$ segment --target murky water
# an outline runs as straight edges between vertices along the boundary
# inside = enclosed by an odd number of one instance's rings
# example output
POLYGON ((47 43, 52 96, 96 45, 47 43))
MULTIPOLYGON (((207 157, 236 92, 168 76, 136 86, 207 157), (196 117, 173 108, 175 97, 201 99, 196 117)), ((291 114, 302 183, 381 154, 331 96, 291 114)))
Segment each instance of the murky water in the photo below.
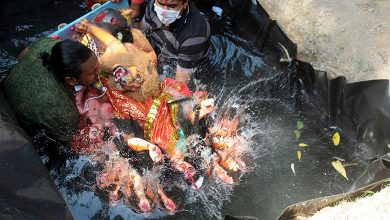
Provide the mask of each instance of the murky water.
MULTIPOLYGON (((343 179, 329 164, 336 158, 344 159, 347 163, 360 162, 361 153, 359 148, 343 140, 340 146, 335 147, 332 143, 332 134, 327 128, 327 124, 318 113, 319 109, 292 98, 286 80, 287 66, 273 63, 248 42, 233 33, 229 21, 216 15, 211 11, 205 13, 213 27, 212 52, 209 63, 200 68, 200 72, 204 77, 194 83, 195 87, 208 90, 216 100, 217 112, 227 109, 240 112, 240 134, 248 140, 253 151, 251 165, 252 170, 241 177, 239 184, 232 187, 214 182, 208 184, 200 190, 189 190, 183 210, 171 216, 159 210, 148 215, 135 213, 120 201, 114 206, 110 206, 105 198, 95 196, 96 184, 92 181, 95 167, 90 165, 91 158, 87 156, 80 157, 66 153, 66 148, 50 152, 50 143, 44 143, 41 133, 35 136, 38 149, 42 150, 42 159, 48 167, 53 178, 66 201, 75 219, 222 219, 225 215, 244 216, 254 216, 260 219, 276 219, 286 206, 296 202, 346 191, 363 168, 363 164, 347 166, 347 170, 350 180, 343 179), (49 158, 61 151, 62 161, 49 158), (296 156, 299 149, 303 154, 300 162, 296 156), (309 147, 298 147, 298 143, 307 143, 309 147), (303 128, 297 129, 297 123, 303 123, 303 128), (292 162, 295 167, 295 175, 291 169, 292 162)), ((13 50, 6 48, 1 50, 2 61, 0 68, 5 71, 16 62, 13 50)), ((14 49, 33 41, 37 37, 46 35, 54 30, 42 31, 38 34, 33 34, 24 38, 26 42, 14 37, 14 49)), ((29 25, 18 28, 18 33, 35 28, 29 25)))

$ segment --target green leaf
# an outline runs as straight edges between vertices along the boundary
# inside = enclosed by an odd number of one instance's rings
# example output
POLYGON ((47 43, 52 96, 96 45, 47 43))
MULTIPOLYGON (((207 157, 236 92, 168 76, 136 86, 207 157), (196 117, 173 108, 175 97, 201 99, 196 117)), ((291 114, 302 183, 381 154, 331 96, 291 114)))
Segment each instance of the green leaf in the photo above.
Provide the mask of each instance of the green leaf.
POLYGON ((299 139, 300 137, 301 131, 299 130, 294 130, 294 132, 296 139, 299 139))
POLYGON ((298 120, 297 123, 297 129, 300 130, 304 127, 304 126, 303 122, 302 122, 298 120))

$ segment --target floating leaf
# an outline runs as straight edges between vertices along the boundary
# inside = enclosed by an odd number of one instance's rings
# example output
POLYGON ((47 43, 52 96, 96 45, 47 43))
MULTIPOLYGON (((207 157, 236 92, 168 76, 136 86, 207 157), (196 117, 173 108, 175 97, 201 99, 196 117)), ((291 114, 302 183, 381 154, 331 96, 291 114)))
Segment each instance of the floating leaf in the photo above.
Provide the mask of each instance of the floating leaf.
POLYGON ((299 146, 300 147, 307 147, 310 146, 304 143, 300 143, 299 146))
POLYGON ((297 129, 300 130, 304 127, 304 126, 303 122, 299 121, 297 121, 297 129))
POLYGON ((300 150, 299 151, 298 149, 297 154, 298 159, 300 162, 302 154, 300 150))
POLYGON ((333 138, 332 138, 334 146, 338 146, 340 142, 340 134, 337 132, 336 131, 333 135, 333 138))
POLYGON ((344 167, 340 161, 339 160, 335 160, 337 161, 334 161, 331 163, 332 165, 336 170, 337 171, 344 177, 348 180, 349 180, 347 176, 346 171, 344 167))
POLYGON ((294 163, 291 163, 291 169, 294 174, 295 175, 296 175, 295 168, 295 167, 294 163))
POLYGON ((300 133, 302 133, 298 130, 294 130, 295 135, 296 139, 299 139, 300 137, 300 133))

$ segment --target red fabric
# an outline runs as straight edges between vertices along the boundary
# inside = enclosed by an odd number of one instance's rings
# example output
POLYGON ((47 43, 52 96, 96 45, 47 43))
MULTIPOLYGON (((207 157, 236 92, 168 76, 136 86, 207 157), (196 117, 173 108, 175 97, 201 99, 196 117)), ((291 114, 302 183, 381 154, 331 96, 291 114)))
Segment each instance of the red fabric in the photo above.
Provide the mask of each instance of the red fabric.
MULTIPOLYGON (((86 0, 87 8, 90 9, 91 9, 91 8, 96 2, 93 0, 86 0)), ((146 1, 144 0, 131 0, 131 3, 134 4, 142 4, 146 1)))
POLYGON ((102 95, 102 93, 100 90, 93 88, 83 88, 83 89, 75 93, 76 105, 80 114, 84 119, 88 119, 91 124, 103 124, 107 122, 111 117, 112 119, 113 111, 112 106, 106 95, 102 95))
MULTIPOLYGON (((169 144, 173 142, 178 138, 177 133, 179 128, 172 118, 173 110, 167 102, 173 97, 167 92, 161 93, 156 97, 151 97, 144 101, 138 101, 131 98, 115 88, 111 88, 105 79, 102 79, 102 83, 108 88, 106 94, 99 98, 90 99, 101 95, 100 91, 94 88, 84 89, 75 94, 76 100, 76 105, 80 113, 79 126, 78 132, 73 136, 72 149, 77 152, 89 152, 99 147, 103 142, 102 138, 105 130, 109 130, 113 135, 116 131, 110 119, 114 117, 125 118, 131 118, 140 122, 145 132, 145 124, 150 110, 153 104, 154 100, 163 95, 154 120, 151 126, 151 135, 149 141, 157 145, 166 150, 169 144)), ((181 82, 177 82, 170 78, 168 78, 161 83, 161 91, 169 91, 181 96, 192 96, 191 92, 186 84, 181 82)))
POLYGON ((170 78, 166 78, 162 83, 162 88, 165 89, 171 88, 176 91, 180 93, 181 95, 188 96, 192 96, 192 93, 188 87, 184 82, 178 81, 173 80, 175 79, 170 78))
POLYGON ((141 4, 145 2, 145 0, 131 0, 131 3, 134 4, 141 4))
POLYGON ((111 121, 113 114, 113 109, 111 104, 106 95, 103 95, 102 94, 101 91, 94 88, 85 88, 75 93, 76 105, 80 114, 79 121, 78 130, 73 137, 71 146, 74 151, 79 152, 87 152, 99 147, 103 140, 102 139, 105 130, 107 130, 113 134, 116 132, 115 128, 111 121), (91 98, 93 97, 98 97, 100 98, 91 98), (103 96, 99 97, 101 94, 103 96))
POLYGON ((174 123, 171 117, 171 110, 168 105, 167 102, 167 98, 168 97, 164 96, 158 109, 156 117, 152 125, 151 132, 150 142, 157 145, 166 150, 169 142, 173 142, 177 139, 177 135, 175 135, 178 131, 178 125, 174 123))
POLYGON ((95 20, 96 23, 100 23, 105 17, 107 15, 107 11, 103 11, 105 12, 102 12, 96 15, 95 20))
POLYGON ((86 0, 87 8, 90 9, 91 9, 91 8, 96 2, 93 0, 86 0))
MULTIPOLYGON (((176 140, 179 126, 173 121, 171 116, 172 110, 171 106, 167 103, 172 94, 166 94, 160 93, 157 97, 152 97, 144 101, 138 101, 126 96, 123 92, 109 86, 106 80, 102 80, 103 84, 108 88, 108 95, 110 100, 113 105, 116 116, 123 118, 127 118, 131 115, 132 119, 139 121, 145 132, 145 124, 147 120, 148 114, 153 104, 154 99, 157 99, 163 94, 160 105, 158 108, 156 116, 151 127, 151 133, 150 142, 156 144, 163 149, 167 148, 169 143, 176 140)), ((191 96, 191 92, 186 84, 181 82, 177 82, 172 79, 168 78, 161 83, 162 90, 172 88, 183 96, 191 96)))

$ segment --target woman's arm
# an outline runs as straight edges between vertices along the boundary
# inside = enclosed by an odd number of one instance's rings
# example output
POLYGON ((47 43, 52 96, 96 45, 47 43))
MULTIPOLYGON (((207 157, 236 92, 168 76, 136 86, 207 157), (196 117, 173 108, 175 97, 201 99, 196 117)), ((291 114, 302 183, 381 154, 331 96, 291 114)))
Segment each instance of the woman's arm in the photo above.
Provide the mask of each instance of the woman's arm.
POLYGON ((18 60, 20 61, 25 57, 28 52, 28 47, 26 47, 26 48, 22 50, 18 56, 18 60))

